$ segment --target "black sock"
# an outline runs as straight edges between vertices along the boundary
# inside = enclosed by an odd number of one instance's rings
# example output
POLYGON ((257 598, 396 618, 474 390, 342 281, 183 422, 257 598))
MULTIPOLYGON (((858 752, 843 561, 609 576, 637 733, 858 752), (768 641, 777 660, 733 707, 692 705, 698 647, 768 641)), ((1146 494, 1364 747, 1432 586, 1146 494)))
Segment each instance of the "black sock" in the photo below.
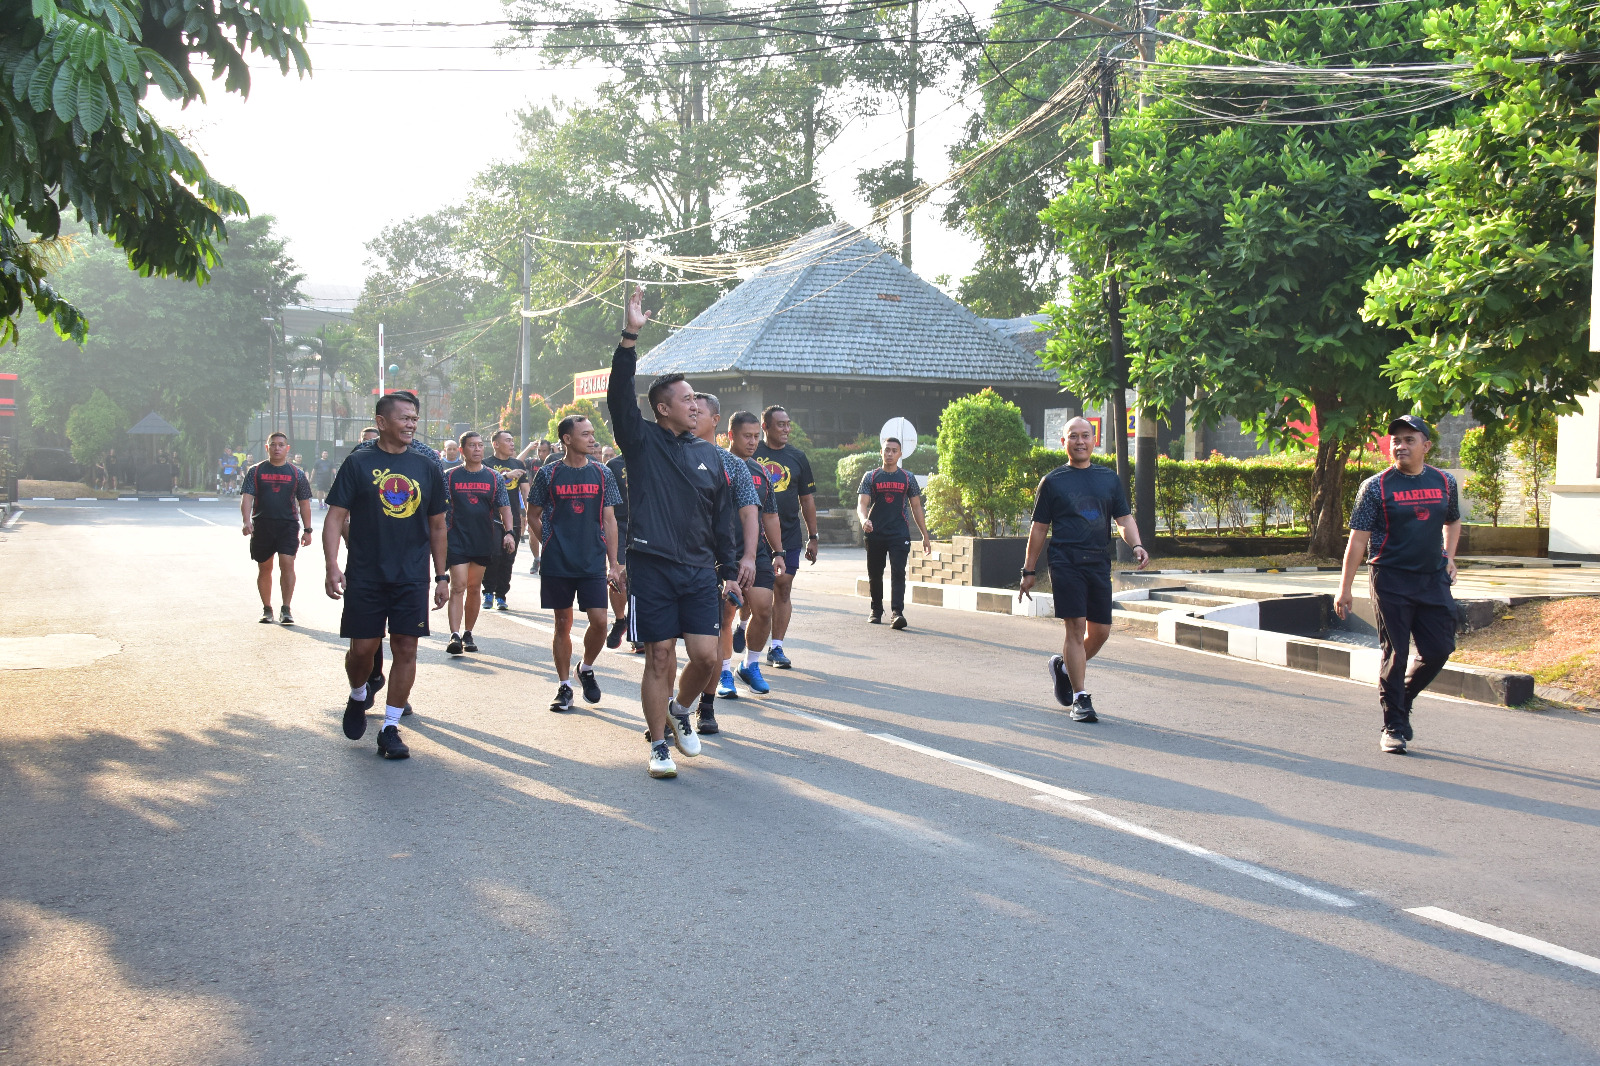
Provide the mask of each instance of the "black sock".
POLYGON ((714 706, 715 693, 702 693, 700 697, 699 710, 712 710, 714 706))

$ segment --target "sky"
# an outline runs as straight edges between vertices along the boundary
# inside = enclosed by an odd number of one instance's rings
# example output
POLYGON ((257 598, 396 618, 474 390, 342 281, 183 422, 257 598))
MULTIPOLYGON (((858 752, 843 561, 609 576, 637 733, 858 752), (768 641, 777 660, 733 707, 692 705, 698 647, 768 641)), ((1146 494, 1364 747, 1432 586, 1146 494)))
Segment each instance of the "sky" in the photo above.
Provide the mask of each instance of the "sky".
MULTIPOLYGON (((254 213, 274 216, 316 302, 353 301, 365 276, 366 244, 389 225, 463 200, 475 175, 494 161, 514 157, 517 109, 556 97, 579 100, 604 78, 604 72, 548 68, 545 60, 530 52, 501 55, 487 48, 503 30, 496 28, 427 31, 332 24, 337 22, 486 21, 505 17, 499 0, 458 0, 448 5, 406 0, 314 0, 314 24, 308 44, 315 72, 311 77, 283 76, 271 64, 257 66, 247 101, 211 85, 207 102, 182 110, 160 99, 151 108, 200 152, 213 176, 243 193, 254 213)), ((822 186, 845 221, 862 225, 870 214, 854 193, 855 171, 903 155, 903 122, 895 112, 853 124, 819 159, 821 171, 838 170, 822 186)), ((914 267, 925 279, 948 273, 955 280, 969 272, 980 251, 976 242, 938 222, 940 196, 915 215, 914 267)), ((948 169, 947 152, 969 114, 966 104, 930 91, 919 103, 918 168, 922 177, 940 176, 948 169)))

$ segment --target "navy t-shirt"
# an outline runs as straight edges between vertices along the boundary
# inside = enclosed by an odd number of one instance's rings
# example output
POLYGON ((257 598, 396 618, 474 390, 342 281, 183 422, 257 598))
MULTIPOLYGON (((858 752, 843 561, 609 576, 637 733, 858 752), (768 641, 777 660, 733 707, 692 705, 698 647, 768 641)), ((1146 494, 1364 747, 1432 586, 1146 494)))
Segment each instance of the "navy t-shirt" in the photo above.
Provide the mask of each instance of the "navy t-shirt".
POLYGON ((867 495, 872 498, 869 515, 874 530, 868 536, 878 539, 910 540, 911 534, 907 513, 910 498, 921 496, 920 485, 916 476, 901 468, 891 474, 880 467, 864 474, 857 495, 867 495))
POLYGON ((448 469, 444 475, 449 498, 449 550, 451 555, 480 557, 494 555, 499 549, 504 530, 499 529, 498 517, 499 507, 510 505, 504 482, 496 470, 486 465, 474 472, 463 465, 448 469))
MULTIPOLYGON (((524 461, 516 458, 500 459, 492 455, 484 459, 484 465, 492 468, 499 472, 504 480, 516 533, 520 536, 524 504, 521 488, 529 481, 530 476, 527 465, 524 461)), ((498 525, 499 517, 496 511, 493 520, 498 525)))
POLYGON ((628 487, 625 458, 619 454, 605 464, 614 476, 618 486, 620 502, 614 506, 614 515, 618 529, 619 550, 628 544, 628 522, 629 516, 628 487))
POLYGON ((779 449, 772 449, 763 441, 756 450, 755 457, 766 469, 772 481, 777 504, 785 552, 805 546, 807 540, 801 516, 800 496, 814 495, 816 490, 815 482, 808 458, 790 443, 779 449))
MULTIPOLYGON (((776 500, 771 479, 763 465, 751 458, 742 460, 749 471, 751 486, 757 498, 759 507, 758 519, 756 559, 759 565, 769 559, 773 553, 765 533, 763 516, 778 513, 776 500)), ((736 546, 743 552, 743 530, 741 522, 736 528, 736 546)))
POLYGON ((300 468, 289 462, 276 467, 267 460, 250 467, 246 474, 240 494, 254 496, 252 517, 254 521, 291 523, 296 521, 296 501, 312 499, 311 488, 305 474, 300 468))
POLYGON ((575 469, 564 462, 551 462, 540 468, 534 479, 528 507, 541 507, 542 543, 541 572, 555 577, 582 578, 606 574, 607 562, 603 507, 615 507, 620 500, 616 480, 605 465, 590 461, 575 469))
POLYGON ((1440 469, 1425 465, 1419 475, 1405 475, 1396 465, 1362 482, 1351 518, 1351 529, 1369 532, 1369 565, 1420 573, 1434 573, 1445 568, 1443 526, 1461 520, 1456 480, 1440 469))
POLYGON ((346 574, 348 584, 369 586, 387 583, 428 583, 431 579, 429 517, 444 513, 448 505, 446 486, 437 463, 411 450, 396 455, 377 447, 354 450, 342 463, 325 502, 350 512, 346 574))
POLYGON ((1062 565, 1109 560, 1112 521, 1127 516, 1131 511, 1122 482, 1112 469, 1095 464, 1082 469, 1068 464, 1057 468, 1045 476, 1039 485, 1032 521, 1051 526, 1050 565, 1062 565))

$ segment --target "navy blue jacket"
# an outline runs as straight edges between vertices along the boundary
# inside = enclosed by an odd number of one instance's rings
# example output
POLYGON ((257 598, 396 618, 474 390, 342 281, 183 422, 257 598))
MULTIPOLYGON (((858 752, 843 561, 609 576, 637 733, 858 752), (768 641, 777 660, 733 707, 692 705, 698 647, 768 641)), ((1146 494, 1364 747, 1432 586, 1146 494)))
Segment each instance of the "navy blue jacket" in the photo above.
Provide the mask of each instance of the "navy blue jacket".
POLYGON ((677 435, 642 416, 635 392, 637 350, 620 346, 615 350, 607 393, 612 432, 623 453, 627 472, 629 523, 628 553, 643 553, 691 567, 716 567, 720 576, 731 581, 737 577, 737 560, 732 532, 736 516, 735 498, 717 447, 687 432, 677 435))

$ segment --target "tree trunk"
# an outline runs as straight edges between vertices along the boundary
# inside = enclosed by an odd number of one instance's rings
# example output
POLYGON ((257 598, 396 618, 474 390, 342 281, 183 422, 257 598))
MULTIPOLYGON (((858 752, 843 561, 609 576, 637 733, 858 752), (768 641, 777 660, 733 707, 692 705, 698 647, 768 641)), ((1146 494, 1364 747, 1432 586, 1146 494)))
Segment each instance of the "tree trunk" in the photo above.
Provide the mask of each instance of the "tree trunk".
POLYGON ((901 206, 902 235, 901 246, 901 261, 908 270, 912 267, 912 206, 909 198, 911 184, 914 180, 915 139, 917 120, 917 99, 920 76, 919 17, 919 0, 912 0, 910 11, 910 33, 907 96, 907 123, 904 164, 904 177, 907 190, 901 206))
POLYGON ((1323 436, 1319 437, 1314 469, 1309 521, 1310 531, 1309 553, 1333 559, 1342 555, 1345 541, 1345 530, 1342 506, 1342 477, 1350 455, 1350 447, 1343 441, 1323 436))

